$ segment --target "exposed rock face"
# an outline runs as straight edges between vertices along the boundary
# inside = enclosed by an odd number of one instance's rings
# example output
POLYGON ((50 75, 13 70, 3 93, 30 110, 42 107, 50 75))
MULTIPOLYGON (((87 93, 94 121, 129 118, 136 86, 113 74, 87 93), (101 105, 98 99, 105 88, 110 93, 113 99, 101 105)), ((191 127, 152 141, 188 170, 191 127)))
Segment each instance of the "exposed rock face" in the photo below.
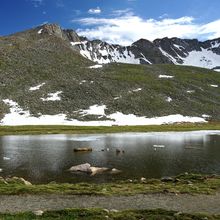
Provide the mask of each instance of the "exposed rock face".
POLYGON ((203 42, 201 42, 196 39, 188 40, 190 39, 168 38, 165 38, 161 39, 157 39, 153 42, 155 46, 159 48, 163 55, 167 57, 172 63, 176 64, 180 64, 189 65, 207 68, 211 69, 214 68, 220 64, 220 38, 218 39, 210 40, 203 42))
POLYGON ((142 55, 153 64, 166 63, 172 63, 169 59, 162 54, 161 55, 161 51, 156 47, 155 47, 154 43, 153 43, 149 41, 144 39, 140 39, 132 44, 133 49, 134 53, 137 57, 140 57, 141 63, 141 64, 145 64, 144 60, 142 58, 142 61, 140 55, 142 55))
POLYGON ((80 37, 78 36, 76 32, 70 29, 65 29, 67 30, 63 30, 64 35, 65 35, 70 42, 79 42, 80 41, 80 37))
POLYGON ((46 33, 50 35, 54 35, 58 37, 63 38, 63 32, 60 26, 56 24, 46 24, 42 26, 43 31, 42 32, 42 33, 46 33))

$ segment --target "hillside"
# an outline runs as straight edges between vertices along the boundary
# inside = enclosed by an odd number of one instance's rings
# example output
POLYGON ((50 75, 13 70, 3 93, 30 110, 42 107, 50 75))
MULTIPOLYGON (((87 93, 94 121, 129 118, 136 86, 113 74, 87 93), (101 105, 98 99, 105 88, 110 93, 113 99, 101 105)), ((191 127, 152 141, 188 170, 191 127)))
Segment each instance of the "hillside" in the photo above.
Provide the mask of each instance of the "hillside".
MULTIPOLYGON (((82 52, 70 42, 78 42, 82 40, 74 31, 68 30, 63 31, 56 25, 47 25, 5 37, 0 37, 0 116, 2 124, 63 124, 90 125, 90 123, 80 123, 84 121, 96 121, 96 125, 102 124, 106 125, 115 124, 153 124, 183 121, 191 121, 204 122, 204 120, 220 121, 220 73, 211 70, 194 67, 169 64, 145 65, 123 64, 115 63, 99 65, 82 56, 82 52), (152 118, 165 116, 176 115, 159 121, 154 119, 148 120, 142 117, 152 118), (184 117, 182 116, 190 116, 195 118, 184 117)), ((159 57, 168 63, 167 59, 157 52, 159 57)))

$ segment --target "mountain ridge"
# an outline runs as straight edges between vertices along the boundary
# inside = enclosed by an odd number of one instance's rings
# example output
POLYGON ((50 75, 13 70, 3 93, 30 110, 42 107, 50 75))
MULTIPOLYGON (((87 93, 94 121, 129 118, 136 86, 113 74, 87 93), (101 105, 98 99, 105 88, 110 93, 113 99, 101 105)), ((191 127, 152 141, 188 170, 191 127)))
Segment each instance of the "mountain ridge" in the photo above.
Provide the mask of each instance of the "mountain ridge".
MULTIPOLYGON (((142 38, 134 42, 128 46, 122 46, 118 44, 111 44, 98 39, 90 40, 86 37, 80 36, 73 29, 63 29, 57 24, 45 24, 32 29, 38 31, 38 34, 46 34, 53 35, 69 42, 74 50, 78 51, 81 55, 90 60, 97 63, 102 64, 114 62, 119 63, 144 64, 168 64, 185 65, 196 66, 211 69, 219 69, 220 63, 220 38, 216 38, 211 40, 200 41, 197 39, 183 39, 175 37, 170 38, 166 37, 161 39, 156 39, 152 41, 142 38)), ((14 34, 25 33, 25 31, 14 34)))
MULTIPOLYGON (((83 44, 86 49, 89 44, 94 58, 90 60, 84 56, 91 54, 83 50, 80 44, 87 39, 79 36, 72 30, 63 30, 56 26, 47 25, 39 27, 12 35, 0 38, 0 124, 4 125, 23 124, 39 124, 43 123, 56 124, 90 125, 94 123, 98 125, 130 125, 160 123, 189 122, 204 122, 210 120, 215 121, 220 120, 220 74, 208 69, 187 66, 175 65, 166 63, 153 65, 134 65, 129 63, 134 61, 139 63, 141 59, 148 64, 151 55, 147 49, 140 52, 139 43, 146 43, 141 41, 131 48, 110 45, 101 41, 88 42, 83 44), (97 65, 93 60, 101 60, 105 56, 111 61, 111 56, 102 49, 107 47, 116 60, 117 56, 125 60, 127 64, 115 62, 97 65), (127 55, 130 60, 126 59, 123 54, 127 55), (97 50, 101 55, 97 56, 97 50), (135 60, 138 55, 141 56, 135 60)), ((168 59, 160 54, 157 48, 153 54, 159 54, 154 59, 168 59)), ((146 48, 153 45, 147 41, 146 48)))

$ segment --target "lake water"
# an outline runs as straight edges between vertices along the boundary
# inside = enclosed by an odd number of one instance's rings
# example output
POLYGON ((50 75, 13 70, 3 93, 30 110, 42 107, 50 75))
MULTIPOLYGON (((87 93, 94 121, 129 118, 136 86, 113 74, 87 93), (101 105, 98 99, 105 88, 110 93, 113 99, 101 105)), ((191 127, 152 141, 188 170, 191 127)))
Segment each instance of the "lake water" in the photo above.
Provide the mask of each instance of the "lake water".
POLYGON ((4 136, 0 137, 0 166, 3 170, 0 176, 17 176, 22 177, 34 183, 47 183, 52 181, 61 182, 105 182, 117 180, 148 178, 159 178, 165 176, 170 176, 179 174, 184 172, 205 173, 209 174, 213 173, 220 174, 220 131, 199 131, 195 132, 173 132, 151 133, 127 133, 88 135, 50 135, 4 136), (75 174, 67 171, 71 166, 83 163, 89 163, 95 166, 121 169, 122 173, 117 175, 109 174, 102 174, 91 176, 84 174, 75 174), (83 153, 74 153, 73 149, 78 147, 92 147, 94 151, 83 153), (123 150, 123 153, 116 154, 116 149, 123 150))

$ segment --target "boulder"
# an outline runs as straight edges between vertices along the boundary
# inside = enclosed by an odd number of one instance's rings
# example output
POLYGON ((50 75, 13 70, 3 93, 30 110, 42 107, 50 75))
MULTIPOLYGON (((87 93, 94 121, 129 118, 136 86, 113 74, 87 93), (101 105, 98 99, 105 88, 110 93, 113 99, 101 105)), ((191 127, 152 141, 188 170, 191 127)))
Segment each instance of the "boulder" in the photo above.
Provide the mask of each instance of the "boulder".
POLYGON ((69 171, 74 172, 80 172, 91 173, 91 165, 88 163, 84 163, 86 164, 81 164, 76 166, 72 166, 69 170, 69 171))

